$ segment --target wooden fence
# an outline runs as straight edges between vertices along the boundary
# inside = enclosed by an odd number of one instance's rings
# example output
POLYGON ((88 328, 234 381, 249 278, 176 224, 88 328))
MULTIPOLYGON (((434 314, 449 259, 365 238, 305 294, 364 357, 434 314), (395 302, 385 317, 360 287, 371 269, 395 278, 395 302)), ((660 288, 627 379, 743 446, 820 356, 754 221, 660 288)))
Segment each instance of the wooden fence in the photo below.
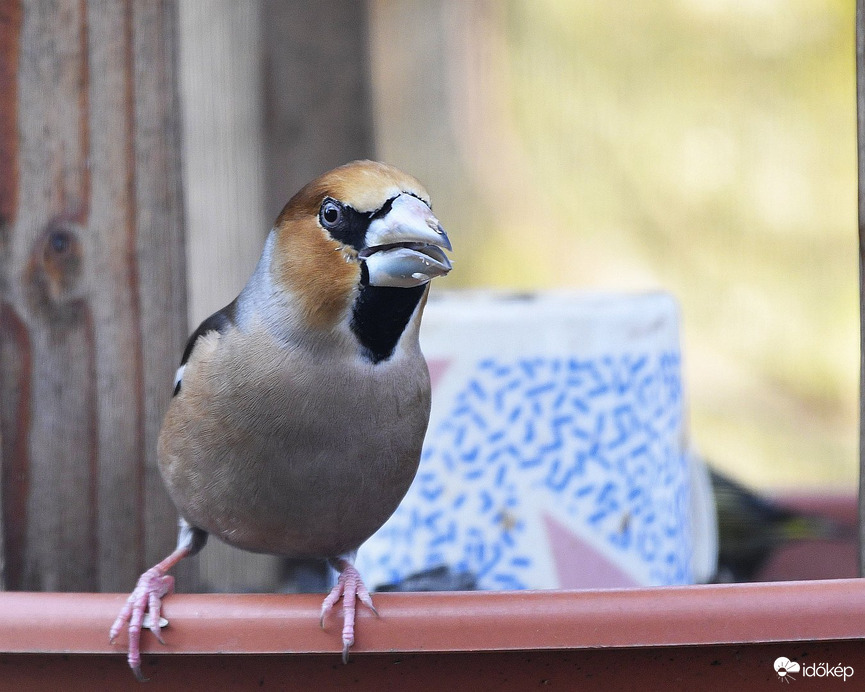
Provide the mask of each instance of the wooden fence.
MULTIPOLYGON (((302 181, 340 162, 373 153, 364 4, 347 0, 284 2, 85 0, 5 0, 0 6, 0 556, 3 560, 1 587, 12 590, 127 591, 140 572, 174 547, 177 517, 156 469, 156 441, 177 361, 191 324, 230 300, 246 277, 275 213, 302 181), (183 181, 187 182, 185 219, 183 181)), ((208 548, 203 566, 194 560, 177 574, 182 588, 272 588, 279 569, 208 548)))

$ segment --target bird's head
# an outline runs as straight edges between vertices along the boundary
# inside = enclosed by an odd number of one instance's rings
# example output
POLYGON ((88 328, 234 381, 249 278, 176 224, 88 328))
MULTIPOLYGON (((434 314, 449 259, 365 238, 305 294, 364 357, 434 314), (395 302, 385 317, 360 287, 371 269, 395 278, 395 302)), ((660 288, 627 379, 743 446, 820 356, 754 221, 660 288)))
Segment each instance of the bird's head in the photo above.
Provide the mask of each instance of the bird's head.
POLYGON ((396 302, 404 302, 407 296, 417 295, 413 302, 417 304, 429 280, 450 272, 451 264, 444 251, 452 248, 447 235, 432 211, 428 194, 416 179, 386 164, 370 161, 355 161, 329 171, 306 185, 288 202, 276 221, 276 244, 271 271, 277 282, 290 291, 292 296, 303 303, 309 322, 314 326, 330 327, 362 302, 389 296, 396 302))

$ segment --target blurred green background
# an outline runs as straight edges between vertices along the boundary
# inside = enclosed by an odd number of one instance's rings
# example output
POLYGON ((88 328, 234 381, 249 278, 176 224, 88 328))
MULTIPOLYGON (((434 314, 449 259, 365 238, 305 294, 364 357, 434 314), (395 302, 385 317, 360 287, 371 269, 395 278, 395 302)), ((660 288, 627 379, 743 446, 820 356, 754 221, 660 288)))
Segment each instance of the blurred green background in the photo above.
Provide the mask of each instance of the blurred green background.
POLYGON ((643 3, 620 0, 511 0, 507 2, 401 2, 377 0, 371 4, 371 43, 377 154, 407 168, 426 183, 458 251, 449 286, 528 289, 668 290, 680 301, 693 438, 698 449, 718 467, 756 486, 808 491, 818 488, 854 491, 857 475, 858 327, 854 24, 853 0, 671 0, 643 3))

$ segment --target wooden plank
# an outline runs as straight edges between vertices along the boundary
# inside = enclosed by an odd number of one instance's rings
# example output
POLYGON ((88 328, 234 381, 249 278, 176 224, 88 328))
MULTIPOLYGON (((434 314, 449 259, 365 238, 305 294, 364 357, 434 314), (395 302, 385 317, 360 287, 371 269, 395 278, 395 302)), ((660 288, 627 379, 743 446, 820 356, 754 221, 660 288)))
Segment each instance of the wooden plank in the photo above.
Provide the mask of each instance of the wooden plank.
POLYGON ((182 154, 179 93, 177 81, 177 4, 172 0, 157 2, 133 2, 131 51, 134 58, 134 91, 131 95, 134 106, 135 196, 139 203, 136 210, 136 254, 142 295, 140 310, 140 335, 141 339, 144 461, 143 495, 144 555, 145 569, 164 558, 176 539, 176 511, 169 499, 158 470, 156 444, 164 412, 168 404, 179 353, 187 338, 186 299, 186 262, 184 248, 183 204, 181 162, 182 154))
MULTIPOLYGON (((507 49, 503 34, 507 16, 507 4, 492 2, 454 2, 450 0, 368 0, 368 31, 370 38, 370 65, 376 156, 420 178, 432 196, 438 217, 448 231, 458 218, 462 225, 455 229, 461 258, 484 245, 472 234, 489 228, 489 218, 499 218, 511 228, 530 227, 524 220, 527 207, 532 215, 531 224, 537 224, 538 205, 525 205, 525 164, 513 143, 514 138, 507 117, 508 107, 503 101, 511 88, 502 82, 502 59, 507 49)), ((448 281, 449 288, 462 281, 463 271, 453 273, 448 281)))
POLYGON ((192 330, 205 318, 231 301, 239 292, 255 267, 266 235, 273 221, 264 214, 263 142, 260 75, 261 67, 260 51, 250 49, 260 44, 260 0, 239 3, 234 0, 188 0, 179 6, 181 96, 184 107, 183 137, 187 232, 187 262, 189 278, 188 322, 192 330))
POLYGON ((3 101, 3 117, 16 119, 15 156, 14 176, 15 198, 0 263, 4 326, 0 354, 0 392, 3 439, 3 509, 7 589, 124 590, 131 588, 140 570, 172 548, 176 517, 161 483, 156 483, 155 448, 158 425, 167 403, 176 355, 185 338, 185 292, 174 46, 175 4, 168 2, 134 3, 129 0, 33 0, 24 4, 17 38, 16 101, 3 101))
MULTIPOLYGON (((576 590, 374 593, 378 617, 365 607, 357 609, 356 639, 351 658, 371 653, 515 651, 712 645, 856 639, 865 651, 865 592, 859 579, 576 590)), ((170 624, 162 633, 166 643, 161 645, 149 631, 142 633, 142 653, 162 655, 219 654, 269 654, 287 658, 300 653, 332 655, 331 665, 339 666, 341 619, 337 612, 326 619, 324 630, 319 623, 322 596, 318 594, 175 594, 165 599, 163 614, 170 624)), ((0 593, 0 652, 87 654, 117 654, 125 664, 125 633, 113 645, 102 635, 104 628, 124 602, 126 594, 62 594, 0 593)))
MULTIPOLYGON (((264 215, 263 145, 261 98, 261 52, 249 48, 260 44, 260 0, 239 3, 234 0, 189 0, 179 5, 181 98, 183 102, 184 180, 187 213, 188 325, 190 332, 205 318, 231 301, 239 292, 254 269, 273 219, 264 215)), ((279 566, 277 558, 240 551, 213 539, 199 556, 178 567, 178 590, 265 591, 274 589, 278 580, 279 566)))
POLYGON ((357 158, 375 158, 367 3, 350 0, 304 0, 288 3, 278 0, 263 0, 262 21, 264 114, 266 201, 267 220, 273 220, 291 195, 307 182, 328 169, 357 158))
MULTIPOLYGON (((278 0, 262 0, 261 33, 263 49, 263 137, 267 145, 264 150, 265 210, 269 220, 274 218, 292 195, 311 179, 329 169, 355 159, 375 158, 368 10, 367 3, 353 0, 301 0, 289 3, 278 0)), ((320 561, 286 561, 278 573, 279 589, 289 591, 325 590, 330 576, 328 568, 320 561)))
MULTIPOLYGON (((6 557, 7 531, 11 531, 12 544, 20 543, 20 524, 12 528, 6 514, 20 511, 11 497, 5 497, 10 484, 5 478, 7 469, 12 478, 20 474, 17 467, 25 460, 24 439, 28 426, 28 383, 24 378, 30 370, 25 360, 29 351, 28 344, 20 342, 26 334, 19 328, 20 322, 11 306, 4 299, 10 279, 8 275, 10 229, 15 219, 18 189, 17 183, 19 163, 17 129, 17 105, 18 99, 17 80, 22 12, 20 0, 11 0, 0 5, 0 589, 6 588, 9 563, 6 557)), ((20 564, 13 564, 12 569, 20 572, 20 564)))
MULTIPOLYGON (((187 692, 193 679, 199 689, 229 689, 242 692, 264 689, 303 690, 309 689, 396 690, 403 692, 490 689, 500 692, 521 692, 532 689, 577 690, 581 692, 698 690, 708 692, 787 690, 784 681, 773 669, 773 661, 781 655, 801 662, 801 672, 789 676, 804 689, 856 689, 856 676, 865 666, 865 645, 859 641, 710 646, 654 647, 631 649, 598 649, 406 654, 400 653, 353 655, 349 666, 335 665, 334 654, 228 656, 224 654, 145 656, 144 672, 162 692, 187 692), (834 681, 809 679, 826 675, 825 668, 843 662, 834 681), (842 677, 843 668, 854 671, 854 676, 842 677)), ((141 690, 140 684, 131 676, 123 656, 40 654, 0 654, 0 661, 9 690, 73 690, 110 689, 114 692, 141 690)))
MULTIPOLYGON (((188 217, 189 317, 190 328, 235 297, 251 273, 273 220, 291 195, 316 175, 350 159, 373 156, 373 145, 365 4, 346 0, 306 0, 291 3, 263 0, 239 3, 232 0, 188 0, 180 5, 181 58, 180 63, 184 120, 184 176, 188 217)), ((322 566, 290 568, 274 557, 238 551, 213 539, 192 564, 197 575, 178 580, 178 589, 271 591, 288 582, 292 589, 302 580, 321 582, 322 566)))
MULTIPOLYGON (((176 512, 168 501, 156 468, 155 443, 177 359, 190 326, 234 297, 253 267, 272 217, 297 187, 315 174, 347 159, 373 155, 366 54, 365 6, 350 2, 269 4, 266 18, 260 2, 183 3, 184 33, 198 32, 183 47, 198 69, 183 85, 188 112, 186 180, 190 182, 190 248, 186 255, 182 238, 180 136, 175 71, 178 23, 175 3, 122 0, 38 0, 4 3, 0 15, 0 79, 4 80, 0 112, 0 357, 1 521, 8 589, 128 590, 139 572, 164 555, 174 542, 176 512), (266 31, 270 119, 261 114, 262 65, 255 50, 266 31), (186 256, 194 265, 188 322, 184 286, 186 256), (275 201, 267 211, 265 179, 269 177, 275 201), (264 152, 263 123, 274 145, 264 152), (324 35, 310 28, 331 27, 324 35)), ((201 579, 213 588, 273 588, 281 573, 277 562, 244 554, 233 556, 238 570, 228 569, 220 548, 209 548, 201 579)), ((199 567, 193 562, 181 571, 192 585, 199 567)))

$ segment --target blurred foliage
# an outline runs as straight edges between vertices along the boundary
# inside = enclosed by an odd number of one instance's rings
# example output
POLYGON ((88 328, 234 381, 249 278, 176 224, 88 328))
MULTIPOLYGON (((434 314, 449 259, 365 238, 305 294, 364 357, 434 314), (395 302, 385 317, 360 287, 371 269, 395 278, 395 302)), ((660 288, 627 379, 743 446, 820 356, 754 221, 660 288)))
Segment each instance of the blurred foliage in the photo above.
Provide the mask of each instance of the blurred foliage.
MULTIPOLYGON (((796 485, 807 478, 819 484, 854 486, 855 481, 858 372, 854 6, 853 0, 671 0, 648 3, 586 0, 511 0, 504 15, 505 75, 510 112, 532 204, 555 232, 518 230, 523 287, 566 286, 671 290, 681 302, 694 438, 703 453, 723 468, 758 485, 796 485)), ((473 272, 484 283, 513 284, 513 273, 473 272)), ((516 246, 512 237, 501 239, 502 247, 516 246)))

